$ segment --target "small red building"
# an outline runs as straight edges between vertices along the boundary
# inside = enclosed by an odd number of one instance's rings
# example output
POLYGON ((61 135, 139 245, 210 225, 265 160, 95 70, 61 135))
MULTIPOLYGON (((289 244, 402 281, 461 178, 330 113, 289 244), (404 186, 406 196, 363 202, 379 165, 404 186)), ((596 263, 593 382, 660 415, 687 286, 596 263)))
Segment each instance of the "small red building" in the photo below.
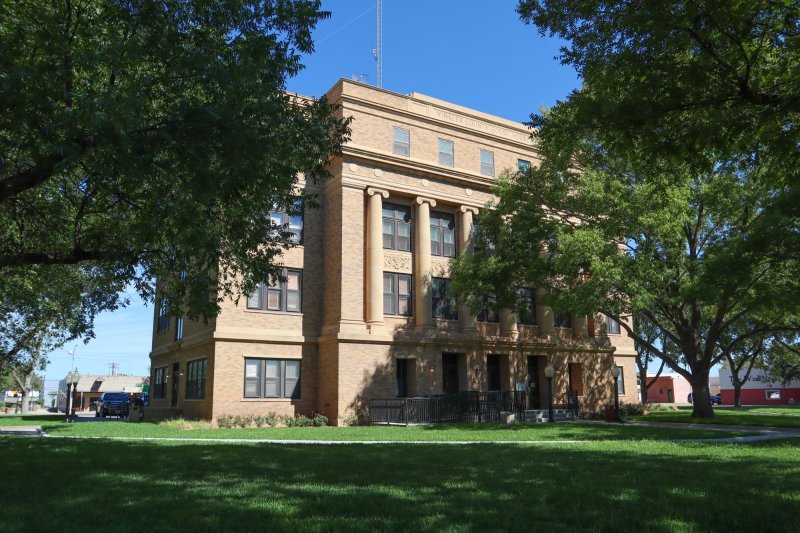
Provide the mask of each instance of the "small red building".
MULTIPOLYGON (((689 383, 683 376, 673 373, 660 375, 648 390, 647 399, 648 403, 684 403, 688 402, 688 396, 691 391, 691 387, 689 383)), ((648 375, 648 383, 652 380, 655 375, 648 375)))

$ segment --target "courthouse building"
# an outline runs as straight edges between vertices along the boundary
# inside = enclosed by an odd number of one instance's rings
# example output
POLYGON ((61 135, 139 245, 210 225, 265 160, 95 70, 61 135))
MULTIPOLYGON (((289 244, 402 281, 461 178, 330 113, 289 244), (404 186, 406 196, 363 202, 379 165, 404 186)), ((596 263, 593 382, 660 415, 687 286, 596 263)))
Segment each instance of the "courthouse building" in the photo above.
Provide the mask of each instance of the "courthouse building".
POLYGON ((616 323, 602 316, 558 315, 536 302, 543 292, 532 288, 526 295, 535 311, 520 317, 508 310, 472 312, 451 306, 447 293, 452 259, 470 246, 473 220, 492 198, 491 187, 502 172, 538 163, 526 126, 416 93, 404 95, 342 79, 326 95, 343 116, 353 117, 351 139, 331 165, 332 178, 314 186, 320 207, 271 214, 277 223, 287 224, 299 243, 281 257, 285 282, 261 285, 258 291, 235 304, 226 300, 218 317, 204 325, 169 316, 166 308, 156 307, 151 362, 151 408, 185 416, 215 419, 224 414, 325 414, 333 422, 360 409, 371 399, 444 394, 468 390, 528 390, 532 407, 547 406, 546 365, 554 366, 554 396, 563 400, 569 390, 576 391, 586 409, 598 408, 612 399, 612 366, 622 367, 618 389, 622 401, 637 402, 633 342, 616 323))

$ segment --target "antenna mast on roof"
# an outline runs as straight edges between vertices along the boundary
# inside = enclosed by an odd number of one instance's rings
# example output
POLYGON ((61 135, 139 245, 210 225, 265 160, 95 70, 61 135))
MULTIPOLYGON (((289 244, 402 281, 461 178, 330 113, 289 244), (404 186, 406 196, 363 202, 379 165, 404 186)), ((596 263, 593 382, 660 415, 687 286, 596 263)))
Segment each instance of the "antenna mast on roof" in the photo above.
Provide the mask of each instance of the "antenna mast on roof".
POLYGON ((377 47, 375 51, 375 57, 377 64, 377 87, 382 88, 382 0, 377 0, 377 47))

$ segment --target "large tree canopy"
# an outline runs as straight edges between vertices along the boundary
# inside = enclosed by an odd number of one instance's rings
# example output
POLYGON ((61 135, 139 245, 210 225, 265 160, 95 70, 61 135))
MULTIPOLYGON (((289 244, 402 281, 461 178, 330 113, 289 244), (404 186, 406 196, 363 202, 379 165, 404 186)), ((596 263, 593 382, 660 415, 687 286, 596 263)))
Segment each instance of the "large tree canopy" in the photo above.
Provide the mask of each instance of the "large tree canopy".
POLYGON ((338 153, 348 127, 324 101, 299 99, 284 92, 286 79, 301 70, 300 54, 312 52, 311 29, 326 15, 317 0, 214 1, 154 0, 117 1, 77 0, 42 2, 11 0, 0 3, 0 128, 0 270, 30 266, 89 264, 134 285, 143 296, 152 299, 156 277, 176 313, 187 309, 191 316, 214 316, 218 300, 211 295, 229 296, 252 288, 254 283, 276 273, 272 260, 287 241, 285 232, 270 226, 269 209, 290 206, 299 174, 309 181, 325 177, 328 158, 338 153))

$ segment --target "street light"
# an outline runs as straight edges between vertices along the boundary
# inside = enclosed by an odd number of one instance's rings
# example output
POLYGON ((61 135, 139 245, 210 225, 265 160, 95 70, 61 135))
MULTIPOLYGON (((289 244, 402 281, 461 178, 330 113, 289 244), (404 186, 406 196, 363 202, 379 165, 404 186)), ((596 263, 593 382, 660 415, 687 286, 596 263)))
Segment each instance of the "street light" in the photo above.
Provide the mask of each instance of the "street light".
POLYGON ((617 422, 623 422, 623 421, 620 415, 619 406, 619 398, 618 381, 621 371, 619 366, 614 365, 611 370, 612 376, 614 380, 614 387, 615 409, 614 421, 617 422))
POLYGON ((72 405, 72 396, 70 392, 70 388, 72 384, 73 374, 72 370, 70 370, 65 379, 67 388, 67 395, 66 402, 65 417, 64 422, 66 423, 70 422, 70 413, 72 405))
POLYGON ((549 364, 545 369, 545 374, 547 378, 548 382, 548 395, 549 415, 548 422, 554 423, 555 422, 553 410, 553 402, 552 381, 554 374, 554 369, 552 365, 553 364, 549 364))

